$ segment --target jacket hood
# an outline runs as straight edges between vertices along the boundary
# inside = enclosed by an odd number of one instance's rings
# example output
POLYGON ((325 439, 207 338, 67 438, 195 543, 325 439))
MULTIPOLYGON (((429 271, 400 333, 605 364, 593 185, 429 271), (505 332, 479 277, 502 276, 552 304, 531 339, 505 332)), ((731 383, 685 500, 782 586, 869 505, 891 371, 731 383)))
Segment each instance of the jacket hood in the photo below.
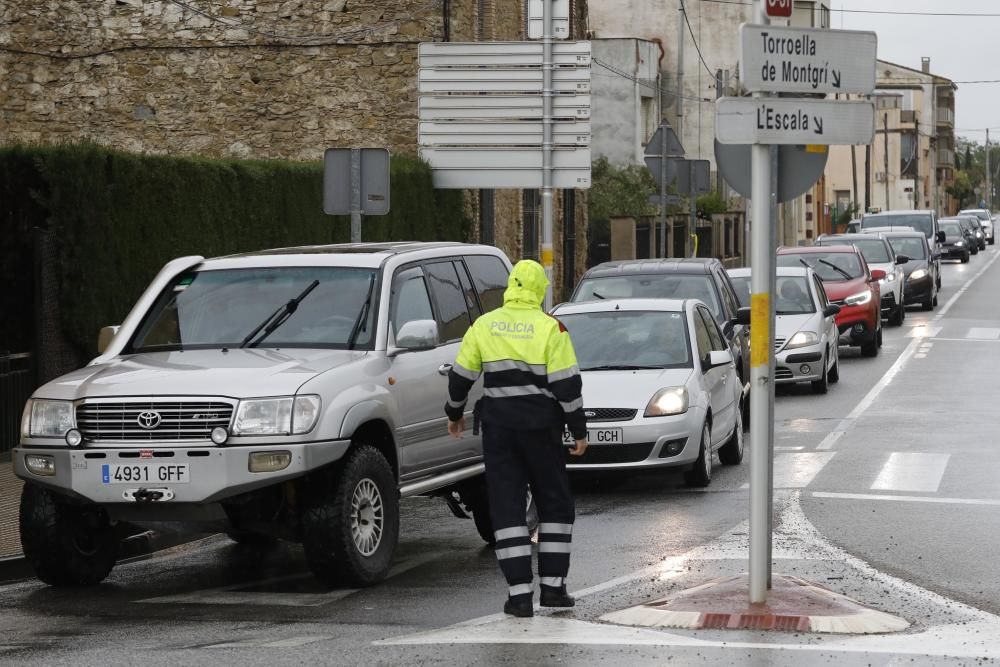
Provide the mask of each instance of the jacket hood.
POLYGON ((504 295, 504 305, 515 303, 537 308, 541 307, 549 282, 541 265, 533 260, 521 260, 514 267, 509 277, 508 286, 504 295))

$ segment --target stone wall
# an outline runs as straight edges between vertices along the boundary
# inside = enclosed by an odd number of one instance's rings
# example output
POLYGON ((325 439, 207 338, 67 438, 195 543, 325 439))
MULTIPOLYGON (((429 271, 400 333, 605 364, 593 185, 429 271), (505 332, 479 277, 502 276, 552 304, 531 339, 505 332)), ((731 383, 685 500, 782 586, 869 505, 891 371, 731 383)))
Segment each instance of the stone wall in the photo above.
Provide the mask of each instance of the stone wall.
MULTIPOLYGON (((264 159, 319 160, 328 146, 368 145, 389 147, 393 152, 414 155, 417 151, 417 45, 423 41, 522 40, 525 22, 525 0, 20 0, 0 4, 0 142, 57 142, 83 139, 138 152, 264 159)), ((496 244, 514 259, 520 258, 522 213, 520 192, 496 192, 496 244)), ((586 196, 578 196, 577 247, 586 247, 586 196)), ((579 27, 586 15, 586 0, 573 0, 579 27)), ((553 241, 558 259, 562 242, 558 222, 553 241)))

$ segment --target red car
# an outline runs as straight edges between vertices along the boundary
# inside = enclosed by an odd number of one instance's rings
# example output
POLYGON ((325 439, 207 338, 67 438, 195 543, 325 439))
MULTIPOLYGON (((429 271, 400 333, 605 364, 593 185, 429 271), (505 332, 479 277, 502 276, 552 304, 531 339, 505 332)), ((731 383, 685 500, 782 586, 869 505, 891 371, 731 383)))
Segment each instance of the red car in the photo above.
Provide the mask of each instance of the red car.
POLYGON ((855 246, 827 246, 823 247, 784 247, 778 249, 777 266, 784 267, 808 266, 821 278, 829 301, 842 308, 836 319, 842 341, 861 348, 863 356, 870 357, 876 356, 882 344, 881 298, 879 280, 886 278, 883 270, 870 270, 860 251, 855 246))

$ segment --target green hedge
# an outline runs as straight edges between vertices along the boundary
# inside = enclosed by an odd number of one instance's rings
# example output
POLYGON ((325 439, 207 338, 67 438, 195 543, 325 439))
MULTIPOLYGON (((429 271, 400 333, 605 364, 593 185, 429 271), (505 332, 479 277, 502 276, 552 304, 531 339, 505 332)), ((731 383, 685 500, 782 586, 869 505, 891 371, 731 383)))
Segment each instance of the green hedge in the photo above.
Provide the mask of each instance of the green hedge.
MULTIPOLYGON (((156 272, 171 258, 186 255, 214 256, 281 246, 348 242, 350 220, 322 213, 322 164, 273 161, 243 161, 133 154, 88 144, 52 146, 0 146, 0 223, 3 294, 0 304, 5 314, 22 313, 22 322, 7 316, 0 318, 0 349, 30 349, 33 269, 31 229, 46 228, 56 241, 58 268, 58 303, 63 333, 84 358, 92 356, 97 331, 103 325, 120 322, 156 272)), ((391 214, 364 220, 362 236, 365 241, 410 240, 466 240, 471 228, 460 191, 434 191, 429 166, 410 158, 391 158, 391 214)))

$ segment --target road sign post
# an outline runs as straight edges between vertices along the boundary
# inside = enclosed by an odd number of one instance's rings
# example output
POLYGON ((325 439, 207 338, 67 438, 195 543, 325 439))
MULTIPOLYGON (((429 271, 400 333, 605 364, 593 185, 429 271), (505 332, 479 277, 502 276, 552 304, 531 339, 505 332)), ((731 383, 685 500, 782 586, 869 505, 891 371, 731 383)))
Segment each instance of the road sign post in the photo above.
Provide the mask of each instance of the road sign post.
POLYGON ((683 161, 684 150, 676 133, 668 122, 663 121, 648 143, 645 152, 645 162, 654 179, 659 185, 659 195, 658 204, 660 208, 658 223, 660 231, 659 248, 659 257, 666 258, 666 239, 667 235, 666 224, 666 209, 669 204, 673 203, 667 192, 667 187, 679 177, 677 166, 683 161))
POLYGON ((772 523, 773 519, 774 347, 776 269, 776 222, 778 202, 795 197, 816 181, 826 163, 826 153, 811 147, 841 144, 870 144, 874 137, 874 103, 771 96, 775 93, 824 94, 834 92, 869 94, 874 90, 877 41, 875 34, 791 28, 770 25, 770 17, 789 18, 793 7, 791 0, 758 0, 755 9, 755 24, 741 27, 741 71, 752 98, 720 98, 717 102, 716 133, 720 170, 734 176, 728 179, 736 189, 745 192, 748 184, 738 182, 742 165, 749 156, 751 212, 751 313, 749 577, 750 604, 766 604, 771 581, 772 523))
POLYGON ((543 155, 542 174, 543 186, 541 192, 542 216, 541 261, 548 281, 544 302, 544 307, 547 312, 553 305, 553 210, 554 198, 552 157, 553 153, 552 139, 553 131, 553 8, 554 0, 542 0, 543 10, 543 61, 542 65, 543 75, 543 155))

